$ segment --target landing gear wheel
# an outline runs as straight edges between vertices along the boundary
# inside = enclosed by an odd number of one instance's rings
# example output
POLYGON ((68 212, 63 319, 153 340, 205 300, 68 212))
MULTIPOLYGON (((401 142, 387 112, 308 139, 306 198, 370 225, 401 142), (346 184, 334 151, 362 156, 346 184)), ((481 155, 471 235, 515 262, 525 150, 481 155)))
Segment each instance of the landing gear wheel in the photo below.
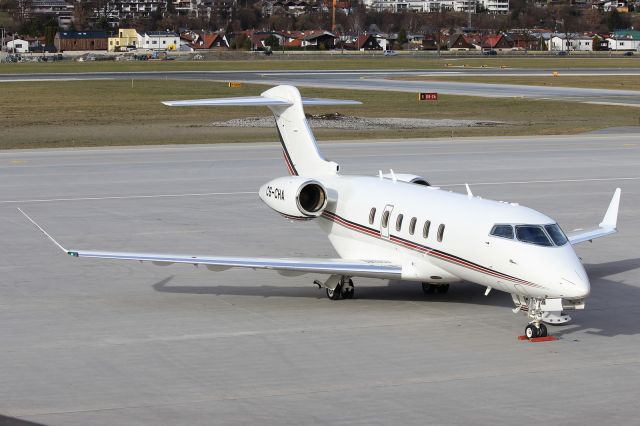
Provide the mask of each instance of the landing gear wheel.
POLYGON ((435 290, 434 286, 431 284, 422 282, 422 289, 425 294, 433 294, 435 290))
POLYGON ((436 292, 439 294, 445 294, 448 292, 449 288, 449 284, 446 284, 442 285, 436 285, 436 292))
POLYGON ((340 300, 342 297, 342 285, 337 285, 335 289, 326 288, 326 292, 327 296, 330 300, 340 300))
POLYGON ((539 327, 538 333, 538 337, 547 337, 548 333, 547 328, 544 324, 541 323, 539 327))
POLYGON ((347 285, 343 287, 342 296, 345 299, 352 299, 354 296, 355 288, 352 280, 350 278, 348 281, 348 285, 347 285))
MULTIPOLYGON (((525 329, 525 334, 528 339, 539 337, 539 332, 540 330, 533 324, 529 324, 525 329)), ((545 329, 546 331, 546 326, 545 329)))

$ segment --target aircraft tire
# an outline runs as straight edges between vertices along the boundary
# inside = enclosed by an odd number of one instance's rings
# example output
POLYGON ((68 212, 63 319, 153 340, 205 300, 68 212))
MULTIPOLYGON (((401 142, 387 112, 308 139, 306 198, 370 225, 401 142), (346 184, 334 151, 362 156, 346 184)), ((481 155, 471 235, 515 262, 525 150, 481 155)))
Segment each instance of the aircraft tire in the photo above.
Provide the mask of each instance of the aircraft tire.
POLYGON ((539 329, 533 324, 528 324, 525 329, 525 336, 529 339, 535 338, 538 337, 539 329))
POLYGON ((547 337, 548 333, 547 327, 543 324, 541 322, 538 332, 538 337, 547 337))
POLYGON ((342 297, 342 287, 343 286, 339 285, 333 290, 332 290, 328 288, 326 290, 327 297, 331 300, 340 300, 342 297))

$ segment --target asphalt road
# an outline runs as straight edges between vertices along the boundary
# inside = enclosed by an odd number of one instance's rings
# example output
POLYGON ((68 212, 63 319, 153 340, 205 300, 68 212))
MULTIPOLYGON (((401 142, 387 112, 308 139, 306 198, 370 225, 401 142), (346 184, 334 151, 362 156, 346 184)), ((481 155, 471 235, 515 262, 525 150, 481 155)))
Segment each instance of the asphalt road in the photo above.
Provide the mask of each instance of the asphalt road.
POLYGON ((616 186, 623 189, 618 235, 576 247, 591 278, 592 292, 585 311, 575 312, 573 324, 550 329, 560 340, 541 344, 516 341, 527 321, 523 314, 513 314, 509 295, 495 291, 485 298, 484 288, 468 283, 453 286, 447 295, 425 296, 416 283, 357 279, 355 300, 331 302, 312 283, 314 276, 286 278, 273 273, 238 270, 215 273, 186 266, 158 267, 146 264, 71 258, 61 253, 15 210, 22 207, 68 248, 156 251, 184 253, 271 256, 335 256, 315 223, 290 223, 264 206, 254 192, 265 181, 287 173, 277 144, 20 151, 0 151, 0 343, 0 416, 51 425, 220 424, 465 424, 632 424, 637 419, 637 396, 640 392, 640 213, 640 142, 638 133, 563 137, 333 143, 321 146, 327 156, 341 163, 344 173, 376 174, 379 169, 418 173, 449 190, 462 191, 467 181, 476 195, 525 204, 553 216, 567 230, 599 223, 616 186))
MULTIPOLYGON (((0 82, 23 81, 87 80, 114 79, 147 79, 162 78, 221 81, 239 81, 272 85, 283 84, 291 84, 303 87, 314 87, 396 91, 416 93, 429 91, 444 94, 462 95, 486 97, 517 97, 558 100, 602 104, 613 104, 640 107, 640 95, 639 91, 600 89, 568 88, 549 86, 533 86, 436 81, 401 81, 388 79, 389 77, 450 75, 457 76, 495 76, 550 75, 553 70, 527 69, 498 69, 484 68, 472 69, 451 68, 442 70, 363 70, 345 71, 335 70, 286 72, 280 71, 230 71, 120 72, 86 73, 10 74, 0 75, 0 82)), ((640 69, 562 69, 561 75, 601 76, 606 75, 640 75, 640 69)))

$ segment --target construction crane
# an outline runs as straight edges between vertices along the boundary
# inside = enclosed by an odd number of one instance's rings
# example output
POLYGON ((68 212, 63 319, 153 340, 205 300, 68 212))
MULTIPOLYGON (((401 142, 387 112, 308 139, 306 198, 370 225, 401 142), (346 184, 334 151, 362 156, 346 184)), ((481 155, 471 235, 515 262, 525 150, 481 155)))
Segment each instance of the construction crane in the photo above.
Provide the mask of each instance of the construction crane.
POLYGON ((332 24, 331 29, 332 27, 332 32, 335 33, 336 27, 336 10, 337 0, 332 0, 332 24))

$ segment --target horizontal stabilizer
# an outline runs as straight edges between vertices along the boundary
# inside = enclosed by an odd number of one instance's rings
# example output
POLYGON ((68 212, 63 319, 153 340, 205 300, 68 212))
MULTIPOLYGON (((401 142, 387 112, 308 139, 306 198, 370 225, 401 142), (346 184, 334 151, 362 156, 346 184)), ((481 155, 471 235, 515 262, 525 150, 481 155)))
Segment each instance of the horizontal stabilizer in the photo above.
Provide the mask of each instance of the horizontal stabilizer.
MULTIPOLYGON (((168 101, 161 102, 165 105, 170 106, 290 106, 294 103, 285 99, 260 96, 249 96, 247 97, 235 97, 229 98, 207 99, 168 101)), ((360 101, 317 98, 302 98, 302 104, 306 106, 353 105, 361 105, 360 101)))

